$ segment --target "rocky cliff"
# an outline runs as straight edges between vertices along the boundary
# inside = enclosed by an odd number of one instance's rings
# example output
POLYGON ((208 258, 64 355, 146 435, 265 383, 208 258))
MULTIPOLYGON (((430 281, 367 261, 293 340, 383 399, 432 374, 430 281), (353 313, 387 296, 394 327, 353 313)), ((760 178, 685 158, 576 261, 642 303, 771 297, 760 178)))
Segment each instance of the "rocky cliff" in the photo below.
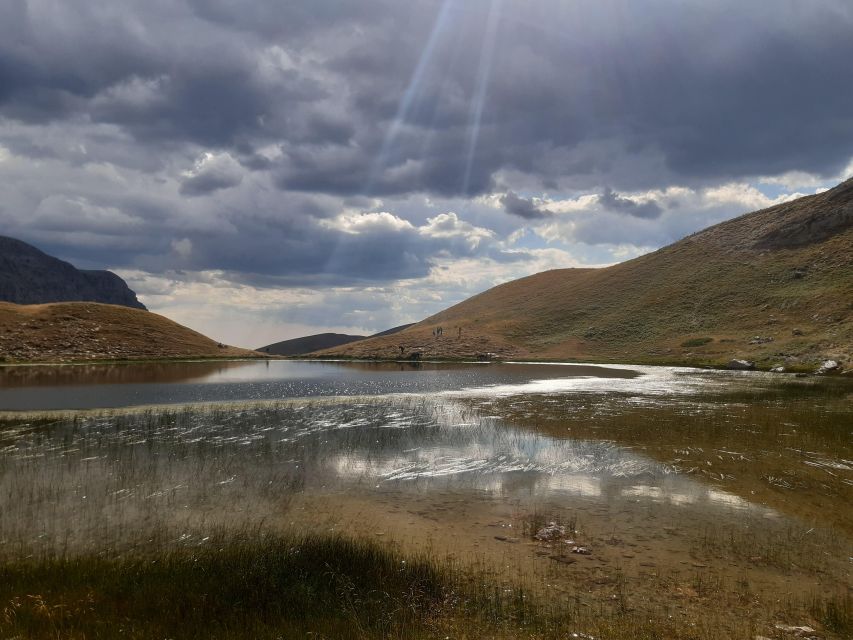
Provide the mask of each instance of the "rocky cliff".
POLYGON ((119 305, 145 310, 144 305, 138 301, 136 295, 118 275, 108 271, 80 270, 68 263, 48 255, 27 243, 8 237, 0 236, 0 300, 20 304, 36 304, 72 301, 85 301, 119 305))

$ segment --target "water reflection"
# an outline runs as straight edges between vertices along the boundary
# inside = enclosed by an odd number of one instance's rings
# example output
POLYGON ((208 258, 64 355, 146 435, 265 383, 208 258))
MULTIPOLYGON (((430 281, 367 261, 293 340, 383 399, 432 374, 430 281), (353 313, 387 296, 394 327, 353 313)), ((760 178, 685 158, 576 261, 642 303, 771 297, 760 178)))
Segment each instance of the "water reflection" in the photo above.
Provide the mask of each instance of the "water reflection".
POLYGON ((198 382, 215 377, 227 377, 230 371, 248 367, 257 366, 257 363, 242 361, 197 361, 192 362, 134 363, 108 364, 52 365, 10 366, 0 367, 0 388, 55 387, 72 385, 77 386, 125 384, 198 382))
POLYGON ((539 364, 407 363, 289 361, 208 362, 76 366, 0 367, 0 410, 43 410, 109 408, 146 405, 264 400, 326 396, 348 396, 450 392, 476 388, 520 388, 535 381, 563 379, 620 381, 639 377, 639 373, 630 369, 579 365, 552 366, 539 364))
POLYGON ((185 410, 174 413, 140 412, 124 416, 71 419, 46 425, 25 424, 4 431, 0 440, 2 513, 0 540, 69 538, 91 541, 100 539, 104 529, 126 530, 161 521, 238 517, 255 521, 270 517, 296 486, 307 495, 317 492, 344 492, 379 499, 384 493, 461 494, 476 502, 485 494, 505 499, 576 501, 622 508, 644 503, 664 503, 712 518, 740 509, 767 516, 773 512, 674 472, 671 467, 609 442, 555 438, 518 429, 492 418, 484 418, 458 404, 411 399, 338 404, 318 403, 224 410, 185 410))

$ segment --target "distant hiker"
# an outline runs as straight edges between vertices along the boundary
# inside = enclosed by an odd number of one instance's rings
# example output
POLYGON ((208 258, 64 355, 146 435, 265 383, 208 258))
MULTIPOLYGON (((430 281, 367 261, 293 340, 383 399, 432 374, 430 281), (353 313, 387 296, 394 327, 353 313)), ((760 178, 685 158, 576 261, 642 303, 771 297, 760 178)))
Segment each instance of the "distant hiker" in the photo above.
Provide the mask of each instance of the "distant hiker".
POLYGON ((403 345, 399 345, 399 347, 401 355, 405 354, 404 353, 404 347, 403 345))
POLYGON ((461 338, 462 334, 462 327, 458 327, 458 338, 461 338))
POLYGON ((433 327, 432 333, 433 337, 436 337, 436 331, 438 331, 434 328, 433 327))

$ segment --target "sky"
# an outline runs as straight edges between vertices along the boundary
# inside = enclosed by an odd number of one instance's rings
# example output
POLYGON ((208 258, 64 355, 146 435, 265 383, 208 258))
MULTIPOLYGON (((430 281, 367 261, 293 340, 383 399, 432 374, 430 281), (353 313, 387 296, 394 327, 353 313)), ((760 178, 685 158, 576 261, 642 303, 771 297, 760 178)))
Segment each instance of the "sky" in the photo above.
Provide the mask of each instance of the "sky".
POLYGON ((853 4, 848 0, 388 0, 109 0, 1 0, 0 5, 0 234, 14 236, 83 268, 108 268, 123 276, 150 309, 229 344, 250 347, 317 332, 371 333, 418 320, 502 282, 552 268, 608 265, 642 255, 719 221, 830 187, 853 174, 853 4))

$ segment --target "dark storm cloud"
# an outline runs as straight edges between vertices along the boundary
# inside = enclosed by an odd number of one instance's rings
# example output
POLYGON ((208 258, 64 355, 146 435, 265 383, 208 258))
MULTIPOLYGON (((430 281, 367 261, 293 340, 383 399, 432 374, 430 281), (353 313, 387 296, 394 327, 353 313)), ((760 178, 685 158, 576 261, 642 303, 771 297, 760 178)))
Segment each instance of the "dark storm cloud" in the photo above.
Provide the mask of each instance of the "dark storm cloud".
MULTIPOLYGON (((416 226, 390 213, 352 213, 337 216, 332 200, 308 194, 281 194, 268 190, 257 193, 250 211, 238 189, 218 188, 212 198, 198 197, 186 202, 182 217, 170 212, 170 200, 142 193, 84 194, 44 197, 30 216, 15 221, 4 209, 0 210, 0 226, 7 232, 84 268, 105 267, 140 269, 153 275, 173 271, 222 271, 232 281, 259 286, 324 286, 375 283, 425 277, 439 261, 478 257, 504 263, 531 259, 529 255, 503 250, 491 232, 464 222, 454 214, 439 214, 416 226)), ((184 183, 204 195, 198 179, 210 180, 203 163, 199 175, 184 183)), ((0 185, 0 201, 10 186, 0 185)), ((216 157, 207 164, 221 161, 216 157)))
POLYGON ((505 195, 500 198, 500 202, 506 212, 513 215, 520 217, 526 220, 533 220, 542 219, 550 216, 552 213, 538 206, 530 199, 520 197, 512 191, 508 191, 505 195))
POLYGON ((452 194, 477 193, 492 187, 494 172, 513 168, 552 182, 567 171, 618 186, 631 185, 637 176, 607 174, 615 152, 640 158, 660 155, 673 175, 698 180, 795 170, 830 172, 848 159, 853 137, 853 84, 843 81, 853 52, 853 9, 843 0, 785 3, 609 2, 504 1, 494 30, 489 31, 490 0, 350 3, 343 0, 285 4, 262 0, 239 2, 112 3, 108 13, 80 0, 54 5, 10 0, 0 11, 0 114, 32 122, 79 117, 120 125, 142 143, 182 140, 245 151, 278 141, 285 151, 277 177, 281 187, 319 192, 397 194, 418 191, 452 194))
POLYGON ((619 0, 410 0, 279 2, 275 0, 113 0, 108 3, 7 0, 0 5, 0 146, 33 160, 30 170, 19 163, 1 186, 4 224, 67 255, 100 256, 114 265, 221 270, 245 276, 370 281, 423 276, 441 256, 486 257, 496 250, 486 238, 472 244, 470 230, 440 237, 423 232, 420 224, 375 226, 358 234, 321 224, 362 201, 361 210, 373 210, 369 198, 466 198, 500 188, 504 210, 523 221, 545 218, 549 213, 510 189, 535 194, 535 184, 551 190, 602 192, 599 204, 611 214, 653 222, 662 212, 653 204, 639 204, 614 192, 677 185, 699 186, 795 170, 830 176, 848 162, 853 146, 853 83, 848 81, 853 49, 853 7, 848 0, 779 1, 619 0))
MULTIPOLYGON (((231 234, 213 231, 204 236, 194 235, 192 252, 184 258, 172 257, 173 263, 190 270, 219 269, 230 273, 230 279, 257 286, 280 286, 343 285, 425 277, 436 263, 436 256, 459 258, 466 257, 502 257, 503 253, 488 242, 472 244, 463 229, 444 236, 438 228, 434 234, 396 221, 380 221, 356 233, 319 225, 311 218, 300 221, 256 218, 242 221, 242 230, 252 241, 235 242, 231 234)), ((506 260, 519 260, 524 258, 507 255, 506 260)), ((158 256, 153 262, 162 265, 164 260, 158 256)), ((153 270, 157 266, 145 264, 146 270, 153 270)))
POLYGON ((643 203, 639 203, 619 195, 607 187, 599 198, 599 203, 605 210, 616 213, 629 215, 634 217, 646 219, 654 219, 660 216, 663 211, 661 207, 654 201, 650 201, 643 203))
POLYGON ((182 183, 180 189, 181 194, 191 196, 207 195, 216 191, 237 186, 242 182, 242 173, 238 164, 229 155, 222 155, 218 156, 208 155, 182 183))

